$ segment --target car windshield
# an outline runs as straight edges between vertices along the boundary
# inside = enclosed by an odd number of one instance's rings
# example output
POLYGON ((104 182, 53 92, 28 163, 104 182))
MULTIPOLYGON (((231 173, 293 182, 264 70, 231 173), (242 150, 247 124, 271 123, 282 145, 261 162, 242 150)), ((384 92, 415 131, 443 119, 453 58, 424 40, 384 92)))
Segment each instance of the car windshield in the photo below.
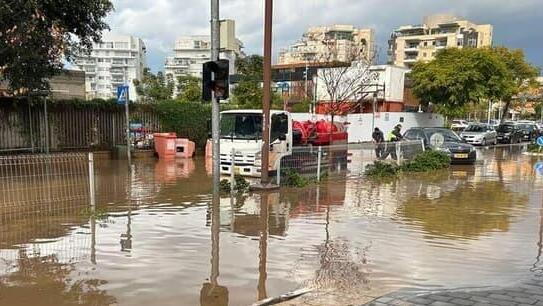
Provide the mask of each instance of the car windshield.
POLYGON ((240 113, 228 113, 221 115, 221 138, 242 139, 246 139, 248 140, 253 139, 257 140, 261 138, 262 130, 263 126, 262 124, 263 120, 262 118, 262 114, 240 113))
POLYGON ((510 132, 514 130, 514 126, 512 125, 500 125, 497 129, 498 132, 510 132))
POLYGON ((427 138, 431 140, 434 135, 440 134, 443 138, 445 142, 458 142, 462 141, 460 137, 454 132, 450 130, 446 129, 438 128, 429 128, 424 130, 424 132, 427 138))
POLYGON ((485 132, 487 129, 487 127, 483 125, 470 125, 464 130, 467 132, 485 132))
POLYGON ((522 124, 518 126, 520 127, 518 128, 525 130, 530 130, 530 131, 534 129, 534 126, 530 124, 522 124))

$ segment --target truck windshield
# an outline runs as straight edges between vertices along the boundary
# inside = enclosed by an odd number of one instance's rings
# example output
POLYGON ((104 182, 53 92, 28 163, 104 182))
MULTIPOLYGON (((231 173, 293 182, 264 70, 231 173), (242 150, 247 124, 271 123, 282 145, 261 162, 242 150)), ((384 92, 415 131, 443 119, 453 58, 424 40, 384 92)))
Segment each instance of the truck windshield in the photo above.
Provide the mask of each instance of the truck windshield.
POLYGON ((257 140, 261 138, 262 130, 263 127, 262 122, 262 114, 253 114, 249 113, 245 114, 238 113, 238 114, 231 113, 221 114, 221 138, 242 139, 250 140, 252 139, 257 140))

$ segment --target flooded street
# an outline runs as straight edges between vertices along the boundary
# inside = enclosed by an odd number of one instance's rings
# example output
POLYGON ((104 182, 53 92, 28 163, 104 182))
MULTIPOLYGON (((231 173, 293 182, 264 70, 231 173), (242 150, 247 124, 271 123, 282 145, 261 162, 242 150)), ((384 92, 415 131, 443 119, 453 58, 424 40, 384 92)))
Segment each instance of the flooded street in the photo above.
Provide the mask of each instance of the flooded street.
MULTIPOLYGON (((76 198, 61 203, 63 208, 23 217, 15 210, 0 215, 0 305, 231 305, 248 305, 263 298, 276 296, 301 288, 313 288, 317 292, 334 292, 338 295, 362 299, 349 302, 356 305, 366 302, 363 297, 376 297, 399 289, 430 290, 497 287, 508 286, 530 277, 541 268, 543 217, 543 178, 532 169, 539 159, 522 155, 521 147, 481 149, 475 166, 454 166, 447 170, 428 174, 410 175, 391 182, 373 182, 359 175, 360 171, 351 163, 348 173, 304 189, 284 189, 264 197, 256 193, 234 197, 222 196, 218 206, 212 204, 210 167, 203 159, 170 161, 137 161, 130 176, 125 161, 98 161, 96 165, 97 213, 88 214, 88 200, 76 198)), ((328 300, 321 305, 348 305, 346 301, 328 300)), ((69 188, 86 188, 75 185, 69 188)))

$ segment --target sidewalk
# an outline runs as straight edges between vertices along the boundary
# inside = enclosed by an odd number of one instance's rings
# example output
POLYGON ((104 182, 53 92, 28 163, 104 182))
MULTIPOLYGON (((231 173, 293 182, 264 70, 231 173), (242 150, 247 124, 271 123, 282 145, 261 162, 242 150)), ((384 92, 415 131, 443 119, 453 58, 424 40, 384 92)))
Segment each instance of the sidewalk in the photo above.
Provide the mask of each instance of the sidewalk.
POLYGON ((392 293, 376 299, 363 305, 372 306, 405 306, 420 305, 443 306, 487 306, 491 305, 504 306, 525 306, 532 305, 543 306, 543 276, 534 276, 531 280, 521 283, 517 286, 499 289, 485 290, 473 290, 447 291, 427 294, 415 294, 403 291, 392 293))

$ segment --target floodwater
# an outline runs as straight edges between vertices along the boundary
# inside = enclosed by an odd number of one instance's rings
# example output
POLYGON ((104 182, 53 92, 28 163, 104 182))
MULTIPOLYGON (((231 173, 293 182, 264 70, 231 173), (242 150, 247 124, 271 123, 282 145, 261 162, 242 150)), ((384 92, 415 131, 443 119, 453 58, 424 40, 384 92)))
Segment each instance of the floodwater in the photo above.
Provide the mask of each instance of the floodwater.
POLYGON ((533 170, 538 159, 521 155, 521 147, 480 150, 480 162, 473 166, 454 166, 449 170, 423 175, 411 175, 392 182, 373 182, 356 175, 356 153, 349 173, 305 189, 285 189, 265 196, 251 194, 235 197, 223 196, 217 204, 213 204, 208 164, 199 159, 167 162, 137 161, 130 176, 125 161, 99 161, 96 166, 97 213, 88 214, 88 202, 80 199, 61 201, 62 193, 57 196, 62 206, 56 210, 54 200, 47 212, 25 216, 11 210, 9 216, 0 216, 0 305, 214 305, 248 305, 260 299, 276 296, 301 288, 313 288, 318 292, 344 292, 370 295, 405 288, 429 290, 507 286, 529 277, 540 269, 543 227, 543 178, 533 170))

